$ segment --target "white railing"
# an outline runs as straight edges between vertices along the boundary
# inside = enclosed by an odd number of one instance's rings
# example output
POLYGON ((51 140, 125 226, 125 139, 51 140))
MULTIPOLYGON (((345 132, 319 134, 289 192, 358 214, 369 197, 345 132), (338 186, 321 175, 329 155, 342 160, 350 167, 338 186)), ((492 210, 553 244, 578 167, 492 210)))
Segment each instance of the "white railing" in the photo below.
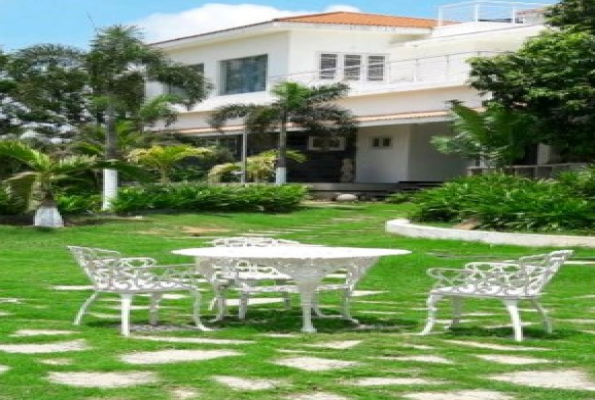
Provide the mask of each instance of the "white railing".
POLYGON ((477 51, 392 61, 384 63, 354 67, 311 71, 286 75, 282 75, 269 77, 269 86, 282 81, 289 81, 298 82, 309 86, 341 82, 347 83, 350 87, 350 95, 363 94, 374 92, 384 92, 424 84, 444 84, 463 81, 469 77, 470 67, 467 60, 476 57, 492 57, 504 52, 486 51, 477 51))
POLYGON ((544 22, 544 9, 552 4, 544 3, 530 3, 495 1, 472 1, 445 5, 439 7, 439 26, 449 25, 454 23, 477 22, 505 23, 514 24, 539 24, 544 22))

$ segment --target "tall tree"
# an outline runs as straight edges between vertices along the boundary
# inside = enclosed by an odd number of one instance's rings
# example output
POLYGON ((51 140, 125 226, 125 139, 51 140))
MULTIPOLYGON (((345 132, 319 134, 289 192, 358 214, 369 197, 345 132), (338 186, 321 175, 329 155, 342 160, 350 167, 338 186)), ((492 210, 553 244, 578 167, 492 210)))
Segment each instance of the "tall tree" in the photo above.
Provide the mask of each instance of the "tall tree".
MULTIPOLYGON (((119 115, 125 115, 133 118, 138 116, 142 105, 145 101, 145 87, 150 80, 184 89, 184 94, 167 98, 172 103, 179 103, 189 108, 206 97, 211 86, 205 82, 203 75, 190 66, 172 62, 157 48, 145 44, 142 39, 142 33, 137 27, 117 25, 100 30, 91 43, 91 49, 87 58, 87 67, 91 77, 91 84, 94 94, 94 99, 100 113, 100 122, 105 124, 106 135, 105 156, 108 161, 117 158, 117 139, 116 122, 119 115)), ((103 207, 108 209, 111 201, 116 195, 118 184, 117 171, 108 169, 104 171, 104 198, 103 207)))
POLYGON ((532 143, 533 137, 532 131, 533 121, 531 117, 519 111, 510 111, 498 105, 490 105, 486 110, 480 111, 467 107, 459 102, 451 102, 451 109, 454 119, 452 123, 452 134, 445 136, 436 136, 432 138, 432 144, 442 153, 454 155, 471 160, 480 160, 489 168, 500 169, 511 165, 517 160, 523 156, 526 146, 532 143))
POLYGON ((346 84, 340 83, 315 87, 310 87, 294 82, 281 82, 272 88, 271 93, 275 99, 269 104, 234 104, 223 106, 215 110, 211 116, 209 122, 211 126, 220 130, 228 120, 241 119, 245 120, 245 128, 250 134, 274 132, 278 132, 278 154, 276 164, 275 184, 280 185, 286 183, 287 145, 288 126, 293 126, 305 129, 317 135, 325 135, 330 136, 356 133, 357 124, 351 111, 332 103, 347 96, 349 88, 346 84))
POLYGON ((538 36, 530 40, 515 53, 489 58, 476 59, 472 61, 472 86, 481 92, 491 94, 490 103, 496 103, 506 108, 526 111, 535 117, 535 126, 540 136, 541 142, 555 146, 567 160, 595 161, 595 56, 595 0, 563 0, 558 4, 549 8, 546 14, 548 24, 556 28, 547 30, 538 36))

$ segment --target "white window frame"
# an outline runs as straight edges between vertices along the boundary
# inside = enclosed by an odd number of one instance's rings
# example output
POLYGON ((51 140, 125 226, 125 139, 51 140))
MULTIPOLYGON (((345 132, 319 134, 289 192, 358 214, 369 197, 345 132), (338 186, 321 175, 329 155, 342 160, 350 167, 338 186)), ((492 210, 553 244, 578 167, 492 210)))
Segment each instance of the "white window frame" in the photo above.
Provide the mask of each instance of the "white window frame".
POLYGON ((323 137, 315 136, 308 136, 308 144, 307 149, 310 151, 344 151, 346 148, 346 142, 345 137, 341 137, 329 138, 338 141, 335 146, 329 145, 326 149, 322 146, 316 145, 316 139, 324 139, 323 137))
POLYGON ((322 81, 340 81, 342 80, 356 82, 386 82, 388 69, 386 65, 388 61, 388 54, 372 53, 333 52, 318 52, 317 59, 317 78, 322 81), (323 57, 327 58, 327 64, 331 58, 327 56, 335 56, 335 68, 323 68, 323 57), (372 73, 372 68, 377 65, 381 65, 381 77, 372 73), (359 65, 356 64, 346 65, 349 59, 355 60, 358 56, 360 60, 359 65), (380 63, 376 62, 371 63, 370 58, 383 58, 384 62, 380 63), (359 72, 357 76, 347 73, 346 69, 353 69, 359 72))

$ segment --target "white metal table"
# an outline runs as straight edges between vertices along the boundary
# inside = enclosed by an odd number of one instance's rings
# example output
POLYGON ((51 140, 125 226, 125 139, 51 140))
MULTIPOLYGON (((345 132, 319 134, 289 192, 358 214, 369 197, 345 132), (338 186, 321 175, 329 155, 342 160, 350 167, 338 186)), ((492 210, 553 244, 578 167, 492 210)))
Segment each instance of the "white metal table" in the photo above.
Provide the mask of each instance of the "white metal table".
POLYGON ((381 256, 402 255, 411 254, 409 250, 389 249, 311 246, 276 246, 272 247, 211 247, 174 250, 175 254, 195 257, 198 270, 213 284, 217 269, 221 267, 231 268, 241 262, 247 262, 274 268, 293 279, 299 291, 303 316, 303 332, 310 333, 316 332, 311 319, 313 299, 317 288, 325 276, 343 268, 347 269, 357 279, 361 278, 369 268, 375 264, 381 256))

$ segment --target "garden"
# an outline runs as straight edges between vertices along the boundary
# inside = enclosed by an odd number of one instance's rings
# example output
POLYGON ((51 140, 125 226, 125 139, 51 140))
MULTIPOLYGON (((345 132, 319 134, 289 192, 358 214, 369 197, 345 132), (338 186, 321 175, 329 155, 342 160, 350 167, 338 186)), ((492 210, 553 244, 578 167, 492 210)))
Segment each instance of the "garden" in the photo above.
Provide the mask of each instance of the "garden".
MULTIPOLYGON (((522 309, 526 340, 518 344, 512 341, 508 316, 499 301, 467 301, 462 325, 450 331, 435 329, 435 335, 418 336, 426 320, 425 300, 432 283, 425 270, 437 266, 459 267, 470 261, 513 259, 548 249, 401 238, 384 233, 383 221, 410 213, 411 204, 309 204, 291 213, 268 214, 245 212, 196 214, 143 214, 87 220, 74 218, 73 225, 60 231, 0 225, 2 274, 0 300, 0 366, 3 398, 12 399, 127 399, 150 398, 187 399, 339 399, 372 398, 435 399, 591 399, 594 388, 592 346, 595 322, 592 312, 594 283, 589 251, 578 249, 573 262, 564 266, 552 282, 542 300, 554 319, 554 334, 544 334, 539 317, 529 309, 522 309), (219 323, 206 322, 214 312, 207 309, 211 291, 203 284, 205 323, 216 331, 202 332, 190 328, 191 299, 183 293, 163 299, 160 324, 155 327, 148 325, 148 299, 136 296, 132 313, 132 335, 127 338, 119 334, 118 296, 103 295, 92 307, 80 326, 71 325, 75 314, 89 294, 89 281, 66 249, 66 245, 92 246, 117 250, 128 256, 150 256, 164 263, 184 263, 189 259, 171 254, 174 249, 206 246, 215 238, 240 235, 271 236, 309 243, 337 246, 409 249, 412 255, 385 258, 370 270, 357 287, 352 310, 360 325, 337 319, 315 318, 318 334, 301 334, 298 301, 294 298, 292 310, 283 310, 282 299, 273 294, 256 297, 245 321, 238 321, 233 302, 228 317, 219 323)), ((319 299, 324 312, 338 314, 336 294, 327 294, 319 299)), ((439 325, 444 326, 450 317, 448 304, 441 306, 439 325)))

